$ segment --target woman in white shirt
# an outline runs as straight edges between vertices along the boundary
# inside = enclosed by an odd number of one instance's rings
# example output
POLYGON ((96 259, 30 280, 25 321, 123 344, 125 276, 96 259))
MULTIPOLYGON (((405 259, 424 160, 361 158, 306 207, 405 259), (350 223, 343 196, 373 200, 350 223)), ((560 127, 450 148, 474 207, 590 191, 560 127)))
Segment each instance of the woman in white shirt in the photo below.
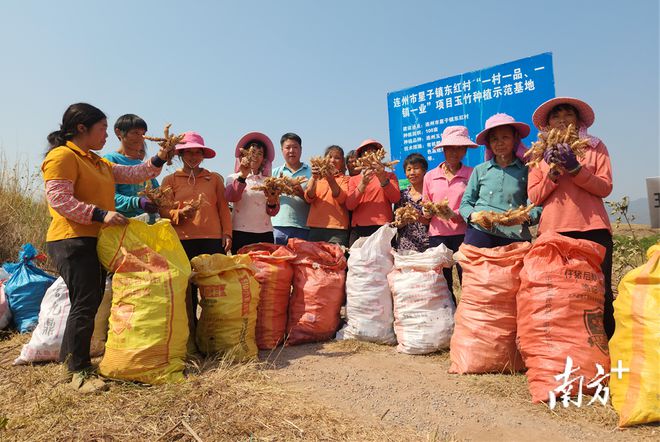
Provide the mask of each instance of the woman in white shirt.
POLYGON ((241 247, 259 242, 274 243, 273 230, 271 219, 279 210, 279 199, 275 197, 266 198, 263 191, 253 190, 253 187, 263 184, 264 179, 271 175, 271 168, 275 153, 273 143, 265 134, 258 132, 252 132, 243 136, 236 145, 235 154, 236 159, 234 168, 235 172, 227 177, 225 193, 227 201, 232 203, 233 207, 232 216, 233 235, 232 253, 236 254, 241 247), (241 149, 248 150, 254 147, 252 156, 244 157, 241 149))

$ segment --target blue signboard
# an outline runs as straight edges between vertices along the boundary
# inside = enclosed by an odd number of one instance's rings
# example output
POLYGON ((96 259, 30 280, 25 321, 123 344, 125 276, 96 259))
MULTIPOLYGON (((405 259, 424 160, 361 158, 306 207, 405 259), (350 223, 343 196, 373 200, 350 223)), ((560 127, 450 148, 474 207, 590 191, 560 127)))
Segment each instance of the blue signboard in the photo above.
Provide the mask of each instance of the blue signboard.
MULTIPOLYGON (((446 126, 459 125, 466 126, 473 141, 484 126, 486 119, 497 113, 504 112, 531 126, 532 132, 523 142, 528 146, 536 139, 538 131, 532 126, 532 112, 542 103, 555 96, 551 52, 538 55, 483 69, 446 78, 387 94, 389 119, 391 158, 400 161, 395 171, 400 179, 406 178, 402 165, 406 156, 414 152, 420 153, 429 161, 429 170, 444 161, 444 153, 433 148, 441 141, 441 134, 446 126)), ((464 161, 468 166, 474 166, 484 161, 484 146, 474 149, 469 149, 464 161)))

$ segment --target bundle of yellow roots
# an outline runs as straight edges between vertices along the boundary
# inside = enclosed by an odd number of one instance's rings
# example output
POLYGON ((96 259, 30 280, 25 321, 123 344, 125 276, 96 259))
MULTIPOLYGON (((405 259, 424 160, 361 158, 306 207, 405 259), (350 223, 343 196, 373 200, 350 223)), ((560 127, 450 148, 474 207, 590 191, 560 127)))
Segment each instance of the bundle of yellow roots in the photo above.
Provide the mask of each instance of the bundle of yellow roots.
POLYGON ((495 225, 510 226, 522 224, 531 220, 529 215, 535 204, 531 204, 527 206, 522 205, 517 208, 507 210, 501 213, 497 213, 492 211, 480 211, 472 213, 471 217, 471 221, 489 230, 495 225))
POLYGON ((241 156, 241 163, 245 166, 249 166, 251 161, 258 161, 260 158, 257 156, 258 148, 254 146, 250 146, 248 149, 240 148, 241 156))
POLYGON ((152 202, 159 208, 170 208, 175 206, 174 197, 173 191, 171 187, 161 187, 153 188, 150 181, 147 181, 145 188, 143 191, 138 192, 138 196, 142 196, 148 198, 152 202))
POLYGON ((330 157, 325 156, 323 157, 320 156, 316 157, 312 157, 310 160, 311 166, 319 168, 319 174, 323 177, 330 175, 334 175, 337 171, 333 161, 330 157))
POLYGON ((380 168, 388 168, 392 170, 395 165, 399 163, 399 160, 389 161, 390 162, 383 161, 385 157, 386 153, 383 147, 379 149, 374 151, 370 151, 366 153, 360 157, 356 159, 355 164, 355 170, 370 169, 372 170, 380 168))
POLYGON ((278 177, 269 177, 265 178, 263 184, 251 187, 254 190, 263 191, 267 198, 270 197, 275 197, 279 198, 281 194, 295 196, 295 187, 305 182, 307 178, 301 177, 292 178, 281 175, 278 177))
POLYGON ((406 225, 414 223, 419 221, 420 213, 414 207, 409 204, 405 204, 407 205, 397 208, 394 212, 394 222, 390 224, 395 227, 400 228, 406 225))
POLYGON ((443 200, 438 202, 433 202, 427 201, 422 203, 422 208, 425 215, 430 216, 435 216, 447 220, 455 216, 455 212, 449 207, 449 203, 447 197, 443 200))
MULTIPOLYGON (((579 138, 578 130, 572 123, 565 129, 560 129, 554 128, 549 130, 546 128, 538 133, 538 141, 533 142, 530 149, 526 153, 524 158, 528 161, 527 165, 533 167, 538 165, 543 158, 546 150, 551 149, 555 149, 558 144, 568 144, 571 149, 578 158, 584 158, 585 150, 588 146, 588 140, 583 138, 579 138)), ((550 164, 550 169, 556 169, 558 166, 554 163, 550 164)))
MULTIPOLYGON (((200 193, 196 199, 185 200, 177 205, 179 209, 189 206, 192 208, 192 211, 185 216, 188 218, 192 218, 192 214, 196 213, 205 202, 204 195, 200 193)), ((173 214, 172 219, 173 224, 179 224, 180 218, 178 211, 173 214)))
POLYGON ((168 152, 167 164, 170 165, 172 164, 172 159, 174 155, 176 145, 180 143, 183 139, 184 135, 183 134, 175 135, 170 134, 169 130, 171 126, 171 123, 167 123, 164 128, 164 137, 156 137, 144 136, 144 139, 151 141, 157 142, 160 146, 168 152))

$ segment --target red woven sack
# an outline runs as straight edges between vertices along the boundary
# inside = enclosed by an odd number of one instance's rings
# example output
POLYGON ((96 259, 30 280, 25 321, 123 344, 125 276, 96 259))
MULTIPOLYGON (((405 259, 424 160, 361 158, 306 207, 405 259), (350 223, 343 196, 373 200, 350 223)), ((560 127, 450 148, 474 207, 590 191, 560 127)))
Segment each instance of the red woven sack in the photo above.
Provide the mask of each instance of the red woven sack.
POLYGON ((248 254, 252 259, 257 271, 255 276, 260 285, 260 295, 257 313, 256 332, 256 342, 259 350, 271 350, 284 341, 287 323, 287 313, 293 275, 293 268, 291 261, 295 258, 295 254, 285 246, 266 243, 258 243, 242 247, 237 253, 242 254, 248 254))
POLYGON ((605 374, 610 374, 608 343, 603 324, 604 286, 600 266, 605 253, 605 248, 591 241, 574 239, 555 233, 543 233, 534 244, 524 260, 524 266, 520 274, 521 284, 517 299, 517 320, 519 347, 527 369, 528 386, 534 403, 549 400, 551 391, 558 397, 562 394, 556 390, 564 382, 554 377, 564 373, 568 357, 572 358, 572 369, 579 368, 576 372, 571 373, 570 378, 576 380, 572 390, 574 394, 578 393, 580 379, 582 379, 582 393, 593 394, 596 389, 586 387, 598 375, 597 364, 601 366, 605 374))
POLYGON ((462 244, 456 257, 463 269, 461 298, 455 315, 455 326, 450 345, 451 373, 486 373, 517 372, 524 367, 516 346, 516 297, 520 284, 519 274, 523 266, 523 258, 532 246, 529 242, 518 242, 506 246, 491 248, 483 248, 462 244))
POLYGON ((294 238, 288 240, 288 247, 297 255, 293 262, 294 268, 293 289, 289 306, 288 331, 287 345, 291 345, 328 340, 334 337, 339 323, 341 306, 345 295, 346 261, 343 250, 337 245, 324 242, 310 242, 294 238))

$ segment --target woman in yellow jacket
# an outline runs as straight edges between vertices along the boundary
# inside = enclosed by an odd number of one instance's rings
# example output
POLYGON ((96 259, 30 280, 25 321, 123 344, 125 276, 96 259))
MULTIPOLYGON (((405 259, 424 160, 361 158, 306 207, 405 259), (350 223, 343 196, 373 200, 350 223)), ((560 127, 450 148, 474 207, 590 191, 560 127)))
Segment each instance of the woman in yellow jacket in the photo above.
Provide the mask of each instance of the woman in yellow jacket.
POLYGON ((72 387, 93 391, 104 386, 103 382, 95 378, 87 379, 87 373, 91 368, 90 347, 95 315, 102 298, 105 282, 105 273, 100 264, 96 253, 97 236, 102 225, 122 225, 128 222, 125 216, 115 211, 115 183, 139 183, 157 176, 171 153, 165 147, 147 162, 133 166, 116 165, 102 158, 94 152, 102 149, 107 139, 107 120, 105 114, 94 106, 84 103, 77 103, 68 107, 63 116, 60 129, 47 136, 50 147, 41 166, 46 190, 46 195, 52 220, 47 233, 47 249, 68 288, 71 307, 64 334, 60 354, 60 361, 67 362, 68 370, 73 372, 72 387))

